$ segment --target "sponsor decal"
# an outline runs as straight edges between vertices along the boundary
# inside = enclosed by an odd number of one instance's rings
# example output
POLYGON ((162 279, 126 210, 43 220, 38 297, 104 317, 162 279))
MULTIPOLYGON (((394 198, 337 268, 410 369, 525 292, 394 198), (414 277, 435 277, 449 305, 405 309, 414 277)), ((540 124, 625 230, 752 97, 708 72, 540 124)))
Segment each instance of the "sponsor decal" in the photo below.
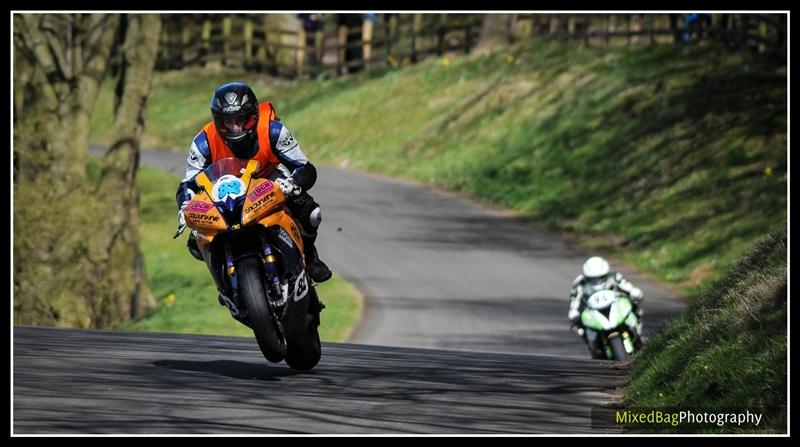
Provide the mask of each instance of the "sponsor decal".
POLYGON ((308 291, 308 286, 306 278, 305 271, 301 271, 301 272, 297 279, 295 283, 293 300, 298 301, 305 297, 308 291))
POLYGON ((218 191, 218 198, 221 200, 226 196, 230 194, 235 196, 241 194, 241 182, 228 182, 220 185, 218 191))
POLYGON ((215 201, 223 201, 227 196, 231 199, 235 199, 245 194, 245 186, 242 180, 233 175, 224 175, 216 182, 212 190, 212 196, 215 201))
POLYGON ((293 247, 293 242, 292 240, 286 232, 281 229, 278 233, 278 237, 285 243, 290 247, 293 247))
POLYGON ((223 112, 235 112, 240 110, 241 108, 241 106, 237 106, 239 105, 235 106, 230 106, 223 108, 223 112))
POLYGON ((269 194, 256 202, 245 208, 245 214, 250 213, 258 210, 273 199, 275 195, 274 191, 269 194))
POLYGON ((265 182, 255 188, 252 193, 249 194, 248 197, 254 203, 257 199, 273 189, 275 188, 272 182, 265 182))
POLYGON ((287 131, 285 136, 281 139, 279 143, 279 147, 284 148, 290 148, 297 144, 296 143, 296 142, 291 134, 287 131))
POLYGON ((187 216, 193 219, 197 220, 201 222, 216 222, 220 219, 219 218, 218 216, 211 216, 204 214, 199 214, 190 212, 187 216))
POLYGON ((226 94, 224 98, 228 104, 234 104, 237 98, 237 94, 234 92, 230 92, 226 94))
POLYGON ((189 211, 193 211, 201 213, 205 213, 209 211, 213 206, 213 204, 197 201, 193 201, 187 209, 189 211))

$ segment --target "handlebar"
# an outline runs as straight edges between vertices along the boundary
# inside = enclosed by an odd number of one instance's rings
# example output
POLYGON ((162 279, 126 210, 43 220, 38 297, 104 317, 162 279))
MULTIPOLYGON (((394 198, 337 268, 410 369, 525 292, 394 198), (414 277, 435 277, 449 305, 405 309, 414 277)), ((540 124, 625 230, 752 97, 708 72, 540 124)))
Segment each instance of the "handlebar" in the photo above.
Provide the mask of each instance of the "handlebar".
POLYGON ((184 225, 179 226, 176 232, 173 236, 173 240, 174 239, 181 235, 185 229, 186 227, 185 223, 184 225))

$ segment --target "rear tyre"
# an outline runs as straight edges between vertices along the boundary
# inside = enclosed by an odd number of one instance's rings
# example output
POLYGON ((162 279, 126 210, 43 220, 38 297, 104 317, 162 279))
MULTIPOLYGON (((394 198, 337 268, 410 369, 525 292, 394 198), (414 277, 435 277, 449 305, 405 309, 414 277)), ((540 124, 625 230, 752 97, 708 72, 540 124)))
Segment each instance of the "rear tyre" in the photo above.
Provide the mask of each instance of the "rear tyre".
POLYGON ((286 344, 273 318, 272 313, 267 302, 267 296, 264 284, 264 276, 262 264, 257 258, 247 257, 237 261, 236 268, 243 303, 247 311, 247 320, 254 333, 259 346, 265 358, 269 361, 275 363, 280 362, 286 355, 286 344))
POLYGON ((621 336, 614 336, 616 337, 609 338, 608 341, 612 351, 614 360, 623 360, 628 358, 628 354, 624 346, 621 336))
MULTIPOLYGON (((317 325, 313 320, 308 322, 306 329, 298 339, 288 341, 285 359, 287 364, 294 369, 300 371, 307 371, 316 366, 321 357, 321 345, 317 325)), ((311 314, 306 317, 311 320, 311 314)))

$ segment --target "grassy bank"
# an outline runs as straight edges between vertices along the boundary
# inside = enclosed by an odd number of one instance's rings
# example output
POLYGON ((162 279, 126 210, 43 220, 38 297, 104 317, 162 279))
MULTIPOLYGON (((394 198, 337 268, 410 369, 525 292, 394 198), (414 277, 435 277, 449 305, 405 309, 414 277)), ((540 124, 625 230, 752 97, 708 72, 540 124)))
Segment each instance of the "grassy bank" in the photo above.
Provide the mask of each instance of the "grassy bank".
MULTIPOLYGON (((177 240, 172 239, 176 224, 176 210, 174 196, 177 180, 174 176, 143 166, 140 171, 139 183, 141 195, 142 247, 145 257, 145 267, 152 291, 158 302, 158 307, 153 313, 139 320, 126 323, 117 329, 125 330, 194 333, 241 336, 252 336, 252 331, 232 318, 226 309, 218 303, 216 289, 205 264, 190 257, 185 245, 186 233, 177 240)), ((319 294, 327 307, 321 315, 320 336, 323 341, 344 341, 360 317, 362 306, 361 299, 355 288, 337 276, 317 287, 319 294)))
MULTIPOLYGON (((764 422, 756 429, 707 427, 708 432, 732 432, 787 433, 787 236, 785 231, 779 231, 765 238, 733 267, 718 286, 707 290, 687 313, 654 336, 631 368, 632 383, 626 392, 627 404, 633 407, 650 408, 705 408, 714 410, 751 408, 764 410, 764 422)), ((689 432, 698 432, 698 428, 690 428, 689 432)))
POLYGON ((786 68, 748 54, 723 53, 711 48, 672 46, 611 50, 556 44, 533 44, 505 54, 432 62, 363 82, 292 111, 289 121, 298 138, 320 158, 345 165, 429 182, 515 209, 554 230, 579 235, 590 246, 623 259, 666 280, 688 296, 696 296, 705 283, 716 280, 761 237, 786 220, 786 68))
MULTIPOLYGON (((514 209, 551 229, 580 238, 584 244, 631 264, 670 283, 686 296, 696 297, 704 285, 716 280, 762 236, 786 220, 786 66, 753 54, 677 45, 613 49, 585 48, 574 44, 533 42, 501 53, 436 59, 401 70, 379 71, 331 81, 277 81, 258 75, 207 69, 162 74, 157 78, 147 125, 146 145, 185 150, 195 131, 208 120, 208 101, 215 86, 235 78, 251 83, 261 99, 271 99, 312 160, 416 179, 514 209)), ((93 123, 95 139, 103 139, 102 122, 93 123)))

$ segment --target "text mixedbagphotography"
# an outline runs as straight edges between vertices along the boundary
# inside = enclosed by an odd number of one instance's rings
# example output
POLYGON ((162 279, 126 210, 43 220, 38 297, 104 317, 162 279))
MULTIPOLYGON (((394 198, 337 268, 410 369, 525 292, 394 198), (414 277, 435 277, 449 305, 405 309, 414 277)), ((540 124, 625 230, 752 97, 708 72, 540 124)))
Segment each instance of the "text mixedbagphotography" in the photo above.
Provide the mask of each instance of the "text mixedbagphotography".
POLYGON ((763 421, 763 411, 755 409, 692 409, 670 408, 665 409, 617 408, 592 408, 592 424, 599 427, 612 428, 678 427, 700 427, 704 426, 729 427, 735 427, 739 428, 760 426, 763 421))

